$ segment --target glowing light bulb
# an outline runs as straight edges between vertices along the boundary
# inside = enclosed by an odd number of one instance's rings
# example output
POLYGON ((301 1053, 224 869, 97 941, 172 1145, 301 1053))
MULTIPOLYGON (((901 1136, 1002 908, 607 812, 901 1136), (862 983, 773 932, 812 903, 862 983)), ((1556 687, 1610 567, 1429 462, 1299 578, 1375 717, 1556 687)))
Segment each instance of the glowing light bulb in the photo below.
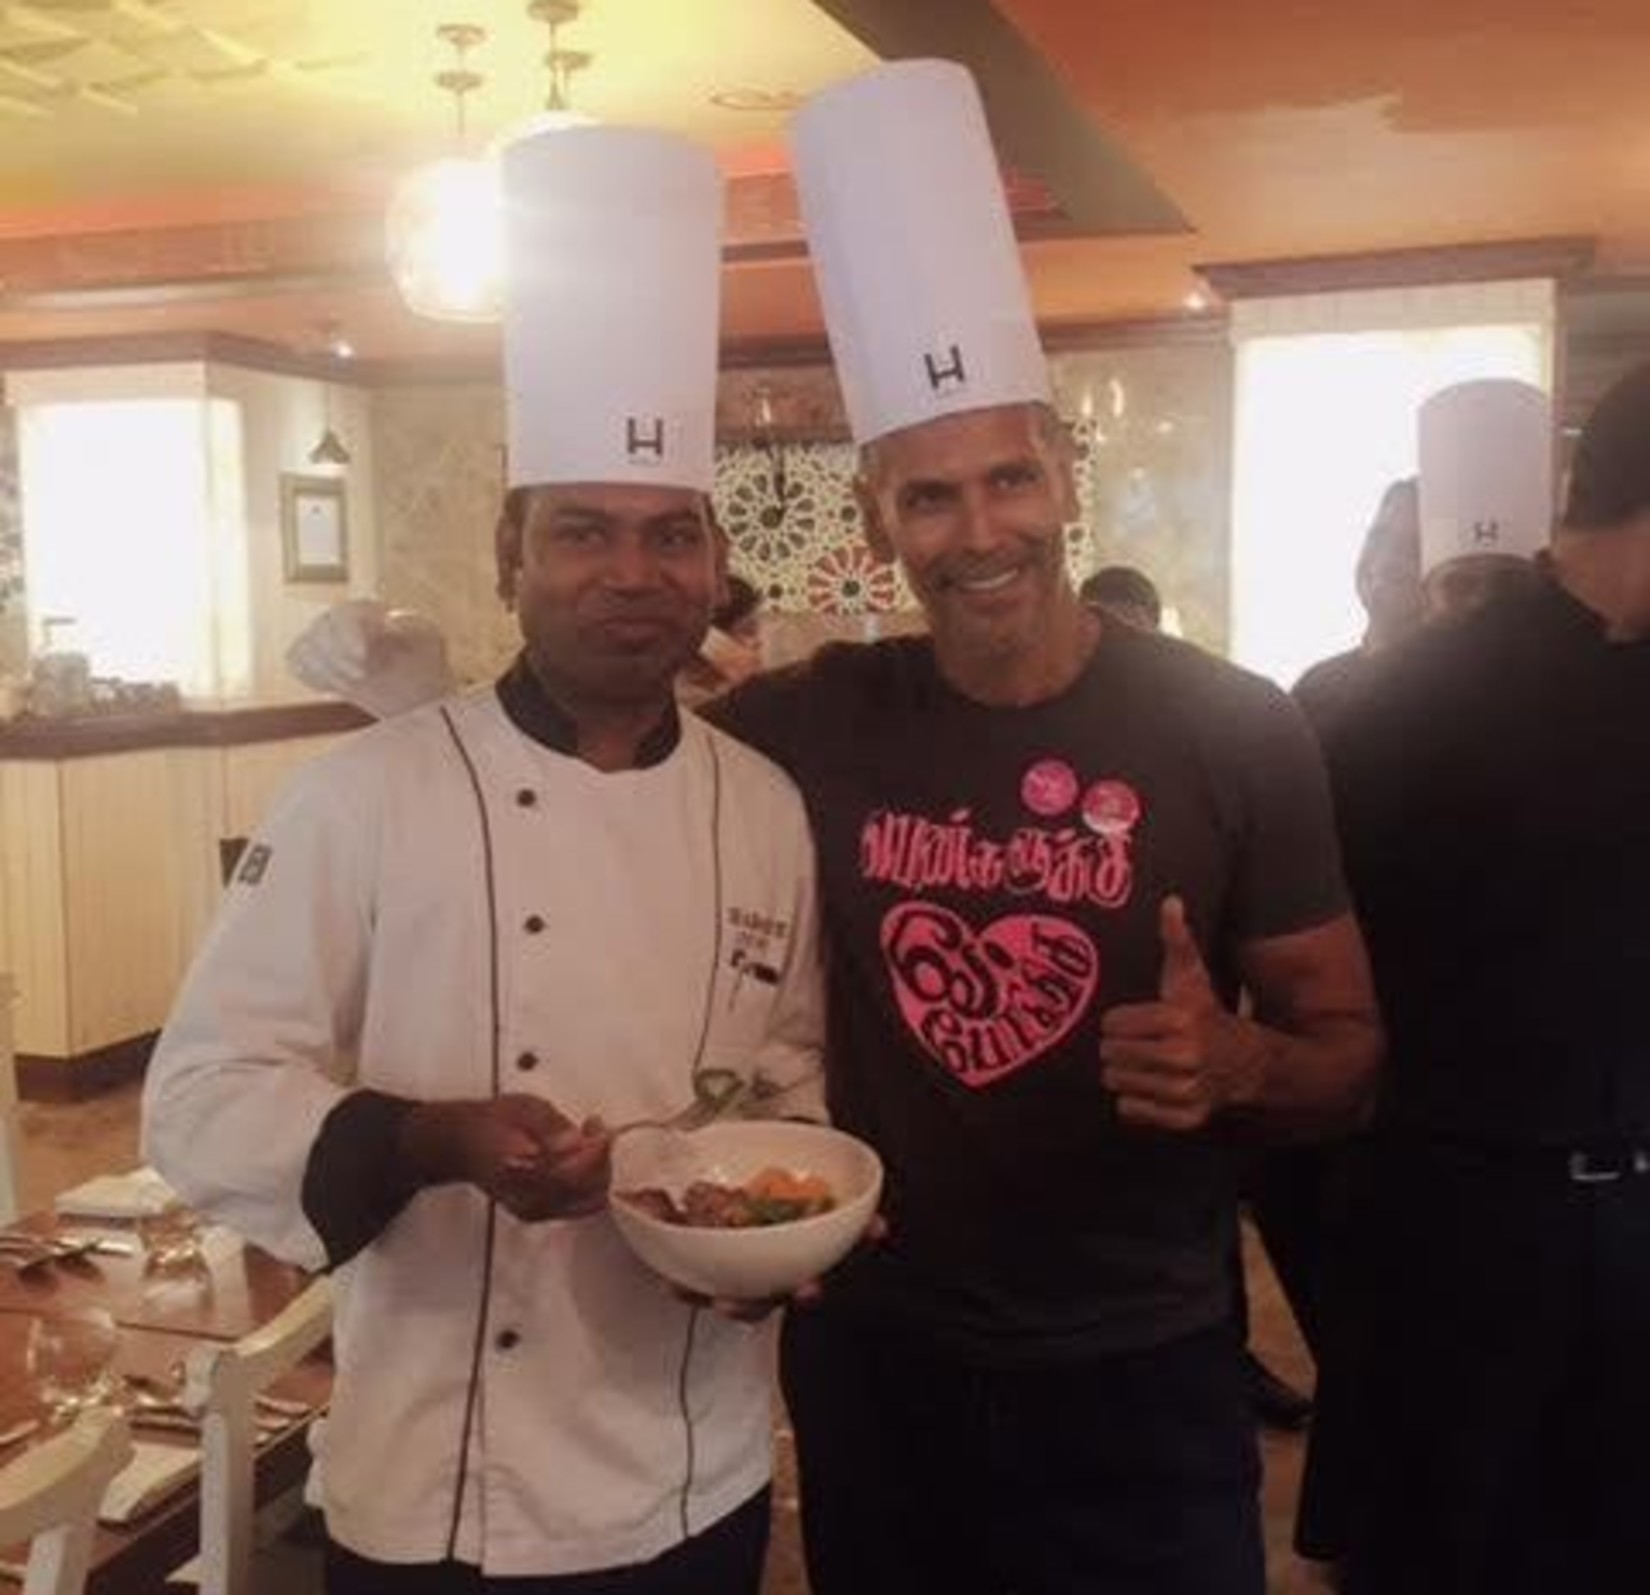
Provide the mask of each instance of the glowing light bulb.
POLYGON ((398 188, 387 215, 387 252, 394 281, 405 302, 415 313, 435 319, 475 322, 495 321, 501 316, 504 263, 501 187, 493 161, 447 158, 415 171, 398 188))

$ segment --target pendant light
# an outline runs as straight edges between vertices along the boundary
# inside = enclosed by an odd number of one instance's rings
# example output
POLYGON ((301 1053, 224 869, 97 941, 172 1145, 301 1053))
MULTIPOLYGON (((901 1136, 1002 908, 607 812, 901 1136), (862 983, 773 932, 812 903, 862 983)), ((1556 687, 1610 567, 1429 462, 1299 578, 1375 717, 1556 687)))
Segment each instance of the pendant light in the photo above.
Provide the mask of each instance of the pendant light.
POLYGON ((468 96, 484 83, 483 76, 468 66, 469 52, 486 39, 486 30, 475 24, 451 23, 438 26, 436 34, 455 51, 455 66, 436 75, 435 83, 454 98, 458 153, 416 170, 399 185, 386 218, 387 250, 392 275, 405 304, 418 315, 445 321, 490 322, 500 318, 503 268, 501 200, 495 162, 466 155, 468 96))

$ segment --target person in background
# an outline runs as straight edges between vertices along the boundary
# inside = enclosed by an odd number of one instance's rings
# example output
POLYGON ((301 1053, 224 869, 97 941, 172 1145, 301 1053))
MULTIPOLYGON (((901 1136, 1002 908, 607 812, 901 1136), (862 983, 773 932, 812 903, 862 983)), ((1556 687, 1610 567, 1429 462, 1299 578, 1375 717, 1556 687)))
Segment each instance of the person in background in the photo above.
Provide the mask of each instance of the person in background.
MULTIPOLYGON (((1551 530, 1551 404, 1542 390, 1515 380, 1484 380, 1451 385, 1424 403, 1416 419, 1420 476, 1396 482, 1386 492, 1360 552, 1355 583, 1369 621, 1361 647, 1309 668, 1294 688, 1296 698, 1322 740, 1330 739, 1403 645, 1419 628, 1455 622, 1487 604, 1526 591, 1537 578, 1535 561, 1551 530), (1474 514, 1461 512, 1461 493, 1474 494, 1474 514), (1495 501, 1484 498, 1486 480, 1495 482, 1495 501)), ((1323 1357, 1322 1301, 1336 1189, 1344 1176, 1342 1148, 1321 1146, 1283 1150, 1263 1160, 1250 1210, 1313 1357, 1323 1357)))
MULTIPOLYGON (((1577 446, 1567 506, 1545 562, 1515 589, 1451 624, 1429 627, 1400 652, 1327 744, 1348 864, 1392 1035, 1391 1064, 1353 1194, 1356 1296, 1344 1318, 1363 1331, 1326 1370, 1325 1419, 1344 1401, 1346 1420, 1319 1434, 1340 1480, 1343 1585, 1350 1595, 1526 1595, 1625 1588, 1650 1561, 1650 1457, 1643 1444, 1650 1402, 1650 1058, 1646 1042, 1644 906, 1650 895, 1650 366, 1638 369, 1603 397, 1577 446)), ((1458 541, 1521 533, 1515 483, 1550 479, 1551 433, 1458 474, 1430 507, 1423 455, 1422 517, 1456 525, 1458 541)), ((1544 524, 1549 487, 1523 519, 1544 524)))
MULTIPOLYGON (((334 1272, 336 1382, 318 1461, 329 1595, 758 1595, 769 1523, 771 1342, 764 1332, 675 1299, 629 1252, 607 1214, 610 1124, 670 1118, 703 1097, 706 1082, 818 1088, 821 1013, 811 840, 794 786, 765 759, 675 709, 673 677, 697 649, 720 591, 721 555, 711 525, 720 187, 711 155, 668 136, 603 127, 524 138, 503 156, 511 268, 504 327, 512 483, 496 535, 498 592, 520 617, 523 652, 495 686, 448 698, 351 739, 301 771, 249 848, 158 1046, 144 1089, 144 1153, 193 1204, 281 1256, 334 1272), (757 957, 773 979, 742 978, 757 957)), ((396 650, 429 664, 429 629, 391 625, 376 638, 388 679, 404 687, 396 650)))
POLYGON ((713 614, 712 626, 753 652, 759 652, 761 639, 761 595, 752 583, 736 572, 730 572, 727 577, 727 596, 713 614))
POLYGON ((1416 478, 1406 478, 1392 483, 1385 491, 1363 541, 1355 569, 1355 589, 1366 616, 1366 628, 1359 646, 1312 664, 1295 683, 1292 694, 1321 737, 1358 696, 1384 653, 1412 633, 1422 618, 1421 547, 1416 478))
POLYGON ((1079 596, 1083 603, 1128 624, 1153 632, 1161 630, 1162 606, 1159 590, 1147 575, 1133 566, 1111 565, 1094 572, 1080 585, 1079 596))
MULTIPOLYGON (((1412 633, 1422 614, 1420 538, 1416 479, 1395 481, 1385 490, 1354 567, 1356 591, 1368 619, 1361 645, 1311 666, 1294 685, 1293 696, 1321 740, 1357 700, 1392 649, 1412 633)), ((1323 1358, 1321 1301, 1324 1269, 1343 1177, 1344 1148, 1332 1142, 1271 1149, 1257 1158, 1246 1187, 1250 1215, 1302 1338, 1316 1363, 1323 1358)), ((1257 1359, 1251 1369, 1253 1398, 1262 1421, 1282 1430, 1302 1430, 1313 1415, 1313 1398, 1279 1379, 1257 1359)), ((1246 1323, 1246 1299, 1238 1317, 1246 1323)))
MULTIPOLYGON (((1492 380, 1452 385, 1423 403, 1416 420, 1420 476, 1389 490, 1359 563, 1359 590, 1370 610, 1373 645, 1315 690, 1297 694, 1321 738, 1328 743, 1414 637, 1428 628, 1451 625, 1489 603, 1528 590, 1552 522, 1552 411, 1545 393, 1523 382, 1492 380)), ((1332 1561, 1342 1540, 1333 1463, 1347 1404, 1337 1397, 1338 1364, 1356 1360, 1338 1353, 1337 1341, 1362 1334, 1354 1310, 1336 1312, 1336 1298, 1349 1292, 1341 1275, 1355 1277, 1359 1259, 1351 1255, 1348 1204, 1360 1151, 1356 1144, 1327 1144, 1276 1151, 1263 1160, 1252 1191, 1251 1211, 1295 1317, 1330 1390, 1304 1478, 1295 1536, 1303 1555, 1332 1561)))
POLYGON ((797 1440, 809 1583, 815 1595, 1006 1594, 1077 1595, 1121 1587, 1151 1595, 1259 1595, 1264 1582, 1255 1440, 1231 1318, 1229 1262, 1235 1226, 1233 1141, 1269 1133, 1312 1134, 1358 1117, 1381 1049, 1361 940, 1344 898, 1322 770, 1310 732, 1281 692, 1195 648, 1103 618, 1080 602, 1065 570, 1066 525, 1078 514, 1071 439, 1058 420, 983 110, 970 75, 953 62, 901 61, 824 91, 797 116, 794 145, 803 212, 860 465, 857 491, 873 551, 902 565, 930 635, 824 648, 806 664, 760 675, 706 707, 709 718, 783 764, 804 792, 819 849, 827 950, 828 1100, 835 1121, 876 1146, 885 1164, 890 1237, 834 1275, 819 1307, 787 1313, 781 1374, 797 1440), (1253 1017, 1234 1011, 1240 985, 1254 993, 1253 1017))
POLYGON ((714 610, 709 631, 697 654, 678 674, 677 701, 686 707, 696 707, 757 673, 762 667, 760 593, 747 579, 731 571, 726 578, 727 598, 714 610))

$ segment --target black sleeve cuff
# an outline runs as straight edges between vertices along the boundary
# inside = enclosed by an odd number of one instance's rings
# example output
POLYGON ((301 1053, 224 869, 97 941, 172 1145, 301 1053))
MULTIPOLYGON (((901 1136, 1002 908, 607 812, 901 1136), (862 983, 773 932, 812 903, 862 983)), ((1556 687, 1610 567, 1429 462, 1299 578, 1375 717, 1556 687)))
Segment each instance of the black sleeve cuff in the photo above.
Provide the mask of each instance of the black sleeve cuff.
POLYGON ((402 1170, 398 1142, 402 1123, 415 1104, 408 1100, 367 1089, 347 1095, 324 1120, 307 1162, 302 1185, 302 1204, 306 1215, 325 1246, 329 1269, 342 1265, 376 1239, 415 1194, 419 1184, 402 1170))

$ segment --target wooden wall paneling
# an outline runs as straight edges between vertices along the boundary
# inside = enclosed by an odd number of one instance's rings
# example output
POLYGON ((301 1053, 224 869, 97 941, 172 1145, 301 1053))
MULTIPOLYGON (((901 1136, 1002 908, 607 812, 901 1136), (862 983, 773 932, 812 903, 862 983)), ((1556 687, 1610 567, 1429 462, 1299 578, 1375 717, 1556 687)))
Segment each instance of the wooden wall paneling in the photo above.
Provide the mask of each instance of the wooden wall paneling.
POLYGON ((223 828, 220 834, 225 837, 245 837, 251 834, 290 775, 303 763, 334 743, 337 737, 329 735, 225 748, 223 828))
POLYGON ((18 992, 13 1014, 15 1051, 60 1056, 69 1052, 69 1004, 66 943, 62 896, 63 860, 59 802, 60 766, 47 763, 0 762, 0 966, 10 971, 18 992))
POLYGON ((65 922, 69 977, 70 1054, 86 1053, 157 1029, 164 1021, 175 985, 179 954, 173 908, 179 888, 171 814, 172 792, 168 749, 72 760, 61 766, 65 922))
POLYGON ((225 749, 215 747, 168 750, 169 805, 169 846, 173 854, 176 888, 171 908, 174 954, 174 989, 182 980, 211 923, 222 895, 218 847, 225 811, 225 749))

